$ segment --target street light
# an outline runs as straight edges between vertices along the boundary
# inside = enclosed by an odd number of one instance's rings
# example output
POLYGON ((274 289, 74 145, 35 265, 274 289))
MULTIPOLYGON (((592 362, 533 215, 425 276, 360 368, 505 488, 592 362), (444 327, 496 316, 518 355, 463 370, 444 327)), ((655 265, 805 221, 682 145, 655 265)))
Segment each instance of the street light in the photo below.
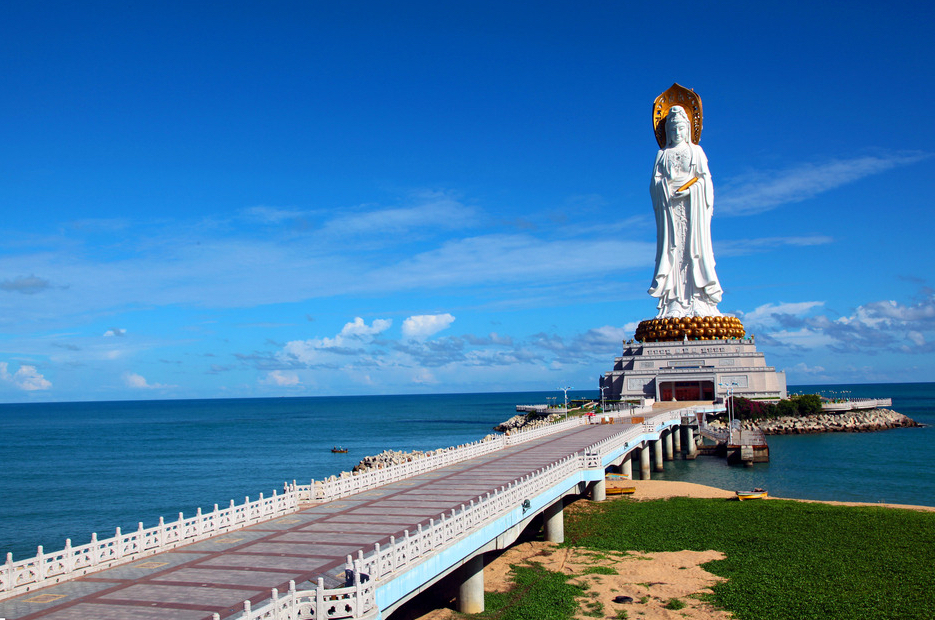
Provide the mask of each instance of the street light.
POLYGON ((605 402, 605 391, 607 388, 607 386, 601 386, 600 389, 601 393, 601 397, 602 413, 606 413, 605 402))
POLYGON ((733 388, 739 385, 735 382, 731 382, 730 384, 718 383, 718 386, 727 388, 728 398, 726 409, 728 414, 728 418, 729 422, 728 427, 728 444, 732 444, 733 422, 732 412, 733 408, 732 398, 733 394, 733 388))
POLYGON ((565 410, 565 417, 567 420, 568 414, 568 390, 573 389, 575 388, 571 387, 563 387, 565 388, 560 388, 558 389, 563 390, 564 394, 565 410))

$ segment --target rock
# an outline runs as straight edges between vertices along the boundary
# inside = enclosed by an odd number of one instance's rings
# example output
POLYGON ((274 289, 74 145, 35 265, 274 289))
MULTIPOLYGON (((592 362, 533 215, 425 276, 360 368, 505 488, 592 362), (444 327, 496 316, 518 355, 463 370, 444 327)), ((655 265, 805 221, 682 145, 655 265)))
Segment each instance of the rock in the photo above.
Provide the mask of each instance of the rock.
POLYGON ((881 409, 874 410, 843 412, 839 414, 829 414, 825 413, 801 417, 783 417, 756 421, 759 427, 766 435, 832 432, 865 432, 903 427, 918 427, 918 423, 904 415, 891 410, 881 409))

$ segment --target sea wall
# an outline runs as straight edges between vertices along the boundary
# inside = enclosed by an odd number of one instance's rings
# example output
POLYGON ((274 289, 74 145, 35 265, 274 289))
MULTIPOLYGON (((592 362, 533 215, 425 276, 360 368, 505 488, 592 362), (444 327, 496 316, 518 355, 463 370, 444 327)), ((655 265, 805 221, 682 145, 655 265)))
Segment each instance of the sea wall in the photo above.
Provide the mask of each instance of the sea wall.
POLYGON ((519 430, 528 430, 553 423, 561 420, 565 418, 565 413, 553 413, 545 416, 541 416, 532 413, 516 415, 501 423, 494 427, 493 430, 503 433, 519 430))
MULTIPOLYGON (((378 469, 400 464, 411 461, 434 455, 436 451, 423 451, 419 450, 409 451, 386 450, 376 455, 366 456, 353 468, 353 472, 365 471, 371 469, 378 469)), ((493 434, 489 434, 480 440, 483 442, 490 441, 498 435, 493 434)), ((341 472, 343 476, 347 472, 341 472)))
POLYGON ((757 427, 767 435, 798 434, 833 432, 868 432, 903 427, 916 427, 920 425, 907 416, 888 409, 872 409, 863 411, 852 411, 837 413, 826 413, 797 417, 783 417, 742 423, 745 428, 757 427))

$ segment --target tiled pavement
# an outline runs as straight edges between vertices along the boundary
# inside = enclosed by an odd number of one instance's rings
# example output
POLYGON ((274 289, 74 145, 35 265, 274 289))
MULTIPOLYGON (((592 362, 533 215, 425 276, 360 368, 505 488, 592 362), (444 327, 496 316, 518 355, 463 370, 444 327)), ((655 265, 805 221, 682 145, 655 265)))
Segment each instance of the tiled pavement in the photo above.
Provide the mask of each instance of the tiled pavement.
POLYGON ((552 435, 332 502, 311 506, 296 513, 73 580, 0 601, 0 617, 9 620, 209 620, 215 611, 223 618, 239 614, 248 598, 254 606, 268 597, 272 587, 284 592, 292 579, 300 590, 308 588, 321 576, 329 588, 343 583, 344 558, 362 548, 367 552, 375 543, 388 544, 390 536, 399 536, 460 505, 625 429, 618 425, 590 425, 552 435))

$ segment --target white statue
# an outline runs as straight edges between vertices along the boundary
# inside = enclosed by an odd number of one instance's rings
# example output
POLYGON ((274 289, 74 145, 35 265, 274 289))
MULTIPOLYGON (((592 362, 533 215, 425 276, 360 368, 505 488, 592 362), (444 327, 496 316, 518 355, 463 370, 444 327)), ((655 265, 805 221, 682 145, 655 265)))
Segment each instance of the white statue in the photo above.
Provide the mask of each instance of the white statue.
POLYGON ((665 117, 665 145, 657 154, 652 176, 651 193, 657 228, 657 246, 654 278, 648 293, 659 299, 657 318, 705 316, 722 316, 716 307, 722 296, 722 290, 716 274, 710 231, 713 201, 713 188, 706 156, 702 148, 692 141, 692 125, 682 105, 672 105, 665 117))

